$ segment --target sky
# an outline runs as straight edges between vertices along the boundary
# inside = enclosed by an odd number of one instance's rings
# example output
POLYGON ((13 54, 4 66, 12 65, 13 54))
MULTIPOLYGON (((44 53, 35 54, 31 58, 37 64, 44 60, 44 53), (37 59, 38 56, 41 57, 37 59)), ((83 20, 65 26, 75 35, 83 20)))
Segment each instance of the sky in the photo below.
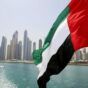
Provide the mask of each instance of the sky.
POLYGON ((19 35, 19 40, 23 40, 24 29, 25 30, 29 31, 28 32, 28 36, 31 40, 36 42, 41 38, 43 41, 46 36, 52 25, 57 17, 60 13, 66 6, 69 2, 71 0, 0 0, 0 44, 1 42, 2 36, 5 36, 7 38, 8 44, 12 38, 13 33, 17 30, 19 35))

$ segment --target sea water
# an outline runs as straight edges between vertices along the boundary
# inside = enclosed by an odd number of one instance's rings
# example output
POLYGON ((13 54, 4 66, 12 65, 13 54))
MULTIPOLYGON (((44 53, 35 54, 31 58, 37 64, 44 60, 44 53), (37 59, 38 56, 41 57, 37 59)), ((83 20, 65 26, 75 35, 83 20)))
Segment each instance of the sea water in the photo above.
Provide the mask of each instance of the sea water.
MULTIPOLYGON (((37 82, 38 70, 34 64, 30 64, 16 63, 0 63, 0 88, 38 88, 37 82)), ((48 82, 47 87, 48 88, 88 88, 88 66, 70 66, 70 65, 66 67, 60 74, 52 76, 50 81, 48 82)))

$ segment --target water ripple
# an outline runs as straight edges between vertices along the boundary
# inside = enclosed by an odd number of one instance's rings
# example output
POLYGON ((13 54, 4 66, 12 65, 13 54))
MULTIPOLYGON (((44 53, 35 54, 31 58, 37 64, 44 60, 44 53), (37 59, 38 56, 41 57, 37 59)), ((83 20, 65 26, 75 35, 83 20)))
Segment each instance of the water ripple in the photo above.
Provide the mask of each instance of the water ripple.
POLYGON ((0 66, 0 88, 17 88, 16 84, 12 83, 10 80, 9 81, 5 75, 5 71, 4 66, 0 66))

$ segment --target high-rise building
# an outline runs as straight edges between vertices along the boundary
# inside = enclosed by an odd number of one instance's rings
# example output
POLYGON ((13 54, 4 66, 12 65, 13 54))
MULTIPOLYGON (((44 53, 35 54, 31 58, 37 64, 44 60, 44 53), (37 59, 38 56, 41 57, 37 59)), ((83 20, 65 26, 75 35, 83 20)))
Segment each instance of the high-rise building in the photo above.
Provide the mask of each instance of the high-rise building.
POLYGON ((24 32, 24 36, 23 49, 23 60, 27 60, 31 59, 31 41, 28 37, 28 34, 26 29, 24 32))
POLYGON ((1 58, 1 45, 0 47, 0 60, 1 58))
POLYGON ((0 58, 1 60, 5 60, 6 58, 6 50, 7 40, 3 35, 2 39, 0 51, 0 58))
POLYGON ((88 62, 88 52, 86 52, 86 59, 88 62))
POLYGON ((82 54, 83 57, 83 60, 86 60, 87 59, 87 55, 86 48, 83 48, 82 51, 83 56, 82 54))
POLYGON ((22 43, 23 42, 19 41, 18 46, 18 58, 16 59, 21 60, 22 58, 22 43))
POLYGON ((42 48, 42 41, 43 40, 39 39, 39 49, 42 48))
POLYGON ((29 55, 31 61, 32 59, 32 42, 33 41, 29 40, 29 55))
POLYGON ((14 45, 13 38, 10 42, 10 59, 14 59, 14 45))
POLYGON ((14 46, 15 52, 13 53, 15 53, 14 57, 16 58, 14 59, 18 59, 18 31, 16 31, 15 33, 14 40, 14 44, 15 42, 14 46))
POLYGON ((23 60, 29 59, 27 57, 27 47, 28 43, 27 45, 28 41, 27 43, 28 39, 27 34, 27 30, 24 31, 24 35, 23 48, 23 60))
POLYGON ((36 50, 36 42, 33 42, 33 51, 36 50))
POLYGON ((18 55, 18 32, 16 31, 13 35, 13 37, 11 41, 11 59, 17 59, 18 55))
POLYGON ((82 60, 82 52, 83 51, 79 50, 75 52, 76 60, 77 61, 82 60))
POLYGON ((7 47, 7 60, 10 60, 11 58, 11 48, 9 44, 7 47))
POLYGON ((27 40, 27 60, 31 60, 32 56, 31 55, 31 49, 32 43, 30 39, 28 37, 27 40))

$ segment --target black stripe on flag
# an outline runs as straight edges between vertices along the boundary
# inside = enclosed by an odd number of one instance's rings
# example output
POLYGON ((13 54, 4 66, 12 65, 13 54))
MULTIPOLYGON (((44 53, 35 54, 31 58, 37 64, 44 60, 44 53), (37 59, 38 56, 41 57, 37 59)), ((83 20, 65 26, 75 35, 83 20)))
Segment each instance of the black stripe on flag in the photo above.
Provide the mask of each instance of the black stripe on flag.
POLYGON ((74 50, 71 39, 71 36, 69 35, 61 46, 58 50, 55 55, 52 56, 49 62, 46 70, 44 74, 39 78, 38 79, 38 84, 39 88, 46 88, 46 85, 49 80, 50 80, 50 76, 52 75, 59 74, 66 66, 69 62, 74 53, 74 50))

